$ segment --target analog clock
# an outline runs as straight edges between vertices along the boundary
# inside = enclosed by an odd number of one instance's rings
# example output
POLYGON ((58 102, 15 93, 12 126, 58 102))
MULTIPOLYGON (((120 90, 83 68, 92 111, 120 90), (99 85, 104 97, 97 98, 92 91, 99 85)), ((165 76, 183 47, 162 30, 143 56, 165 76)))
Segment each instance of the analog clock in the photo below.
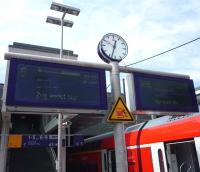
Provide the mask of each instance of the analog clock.
POLYGON ((112 33, 107 33, 109 34, 104 35, 100 42, 99 41, 98 49, 98 53, 102 60, 103 60, 107 63, 109 63, 111 61, 117 61, 119 62, 127 56, 128 52, 128 48, 127 44, 124 39, 120 36, 116 34, 112 33))

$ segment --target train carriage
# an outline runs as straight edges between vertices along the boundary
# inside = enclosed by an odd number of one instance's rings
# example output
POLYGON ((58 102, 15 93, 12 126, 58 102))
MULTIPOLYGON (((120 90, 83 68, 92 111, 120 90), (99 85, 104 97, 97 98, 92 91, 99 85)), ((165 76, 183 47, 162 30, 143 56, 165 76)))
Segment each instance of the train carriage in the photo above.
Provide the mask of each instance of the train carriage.
MULTIPOLYGON (((126 128, 125 136, 127 152, 128 168, 129 172, 200 172, 200 114, 192 114, 194 115, 181 116, 177 117, 171 116, 166 116, 143 123, 126 128)), ((84 172, 116 172, 116 167, 115 158, 114 139, 112 133, 105 133, 105 134, 86 139, 86 142, 84 146, 78 150, 69 152, 69 159, 68 163, 69 171, 84 172)))

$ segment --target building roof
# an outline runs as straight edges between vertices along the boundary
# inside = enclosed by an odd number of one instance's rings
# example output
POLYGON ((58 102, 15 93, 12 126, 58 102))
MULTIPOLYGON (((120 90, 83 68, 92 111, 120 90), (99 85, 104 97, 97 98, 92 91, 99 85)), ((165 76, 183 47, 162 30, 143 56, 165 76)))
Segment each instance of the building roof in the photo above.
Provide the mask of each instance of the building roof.
MULTIPOLYGON (((43 52, 58 54, 60 54, 60 49, 56 48, 41 46, 29 44, 21 43, 17 42, 13 42, 13 45, 9 45, 10 48, 17 48, 29 50, 43 52)), ((67 55, 75 57, 79 57, 78 56, 77 54, 73 54, 73 51, 69 50, 63 50, 63 55, 67 55)))

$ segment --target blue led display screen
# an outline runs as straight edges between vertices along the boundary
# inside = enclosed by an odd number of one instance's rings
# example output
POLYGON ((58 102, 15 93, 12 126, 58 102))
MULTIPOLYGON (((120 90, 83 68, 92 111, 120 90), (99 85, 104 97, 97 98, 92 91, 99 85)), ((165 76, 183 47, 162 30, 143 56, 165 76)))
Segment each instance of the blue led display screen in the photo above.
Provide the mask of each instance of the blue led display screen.
POLYGON ((69 108, 92 109, 107 109, 107 96, 106 92, 105 71, 101 69, 83 67, 70 65, 28 60, 17 59, 12 58, 10 62, 10 68, 8 82, 8 88, 7 93, 6 104, 12 106, 46 107, 57 108, 69 108))
POLYGON ((178 78, 165 76, 156 75, 140 73, 134 73, 133 77, 134 77, 135 94, 136 98, 136 110, 158 111, 177 112, 198 112, 198 108, 193 81, 189 79, 178 78))
POLYGON ((23 148, 34 147, 57 147, 58 145, 58 139, 57 135, 23 135, 22 138, 22 146, 23 148))

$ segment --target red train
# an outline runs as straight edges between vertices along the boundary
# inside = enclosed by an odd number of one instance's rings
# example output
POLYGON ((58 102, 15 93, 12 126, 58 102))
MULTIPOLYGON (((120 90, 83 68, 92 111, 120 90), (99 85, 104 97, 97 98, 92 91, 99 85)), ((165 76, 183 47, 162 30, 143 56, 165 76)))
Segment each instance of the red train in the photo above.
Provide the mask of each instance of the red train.
MULTIPOLYGON (((193 114, 195 115, 181 116, 177 117, 171 116, 166 116, 152 120, 148 122, 132 126, 127 128, 125 136, 127 149, 128 168, 129 172, 200 172, 200 114, 193 114)), ((114 141, 112 133, 107 133, 102 135, 91 138, 85 140, 86 142, 85 146, 75 151, 70 151, 68 155, 69 159, 67 163, 70 172, 116 172, 115 156, 114 141)))

